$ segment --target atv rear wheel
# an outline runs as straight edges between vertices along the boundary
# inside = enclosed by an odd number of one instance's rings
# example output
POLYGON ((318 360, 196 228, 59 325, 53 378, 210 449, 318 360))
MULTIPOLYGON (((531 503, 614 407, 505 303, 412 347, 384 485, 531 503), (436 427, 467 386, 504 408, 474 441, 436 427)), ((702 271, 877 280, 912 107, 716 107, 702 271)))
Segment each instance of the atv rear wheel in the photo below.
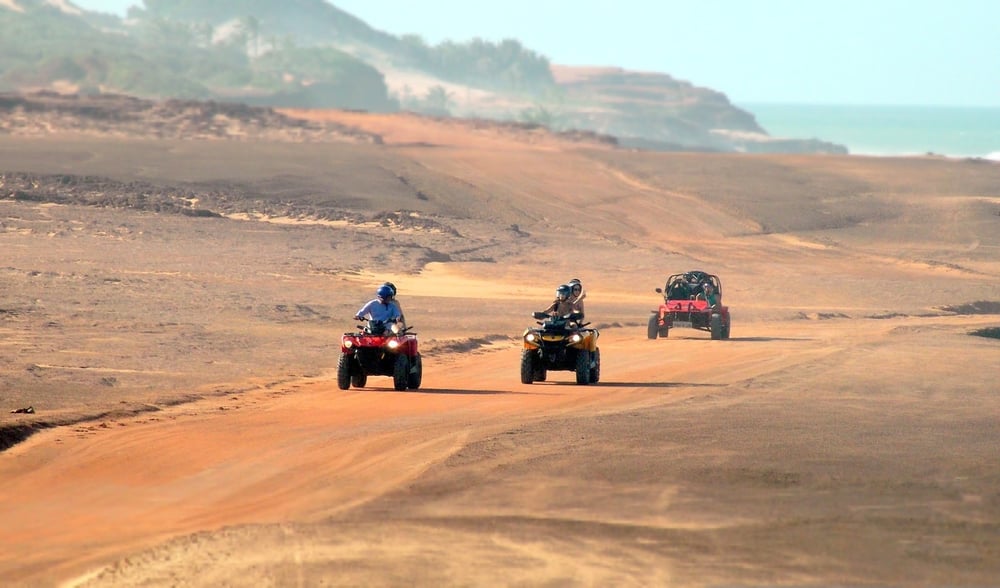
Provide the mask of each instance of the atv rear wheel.
POLYGON ((660 328, 658 322, 659 322, 658 315, 654 314, 650 316, 647 327, 647 335, 648 339, 655 340, 659 333, 660 328))
POLYGON ((535 351, 530 349, 522 349, 520 371, 521 384, 531 384, 536 378, 536 364, 537 360, 535 351))
POLYGON ((589 383, 590 379, 590 352, 585 350, 581 350, 577 353, 575 363, 576 383, 579 385, 585 385, 589 383))
POLYGON ((408 376, 407 384, 410 389, 419 389, 422 379, 422 361, 419 352, 414 358, 413 364, 410 369, 408 376))
POLYGON ((350 364, 351 358, 346 354, 342 353, 338 361, 337 382, 338 388, 342 390, 346 390, 350 388, 351 383, 350 364))
POLYGON ((398 391, 403 391, 407 389, 410 365, 408 357, 402 354, 397 356, 394 364, 393 377, 394 389, 398 391))
POLYGON ((717 340, 722 339, 722 319, 721 315, 717 314, 712 314, 710 320, 711 340, 717 340))
POLYGON ((590 383, 598 383, 600 379, 600 351, 598 347, 593 353, 593 357, 592 366, 590 369, 590 383))

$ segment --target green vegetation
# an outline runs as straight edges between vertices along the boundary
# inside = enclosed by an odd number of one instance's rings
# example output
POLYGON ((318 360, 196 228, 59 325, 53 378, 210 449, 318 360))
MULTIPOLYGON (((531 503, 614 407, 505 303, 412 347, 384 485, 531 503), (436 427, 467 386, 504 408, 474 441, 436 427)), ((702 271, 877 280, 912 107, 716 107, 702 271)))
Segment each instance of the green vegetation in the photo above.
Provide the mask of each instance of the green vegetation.
POLYGON ((416 35, 406 35, 400 39, 402 54, 410 64, 444 79, 478 87, 511 91, 541 91, 555 86, 548 59, 524 47, 517 40, 507 39, 498 44, 488 42, 478 38, 465 43, 444 42, 435 46, 428 46, 421 37, 416 35))
MULTIPOLYGON (((430 47, 417 35, 398 38, 375 30, 354 17, 321 0, 146 0, 143 6, 130 9, 128 22, 97 23, 50 8, 34 7, 22 13, 0 8, 0 25, 6 33, 0 38, 0 88, 45 88, 56 82, 72 83, 84 91, 119 92, 144 97, 251 99, 259 104, 335 107, 389 111, 399 109, 399 103, 389 92, 383 75, 375 67, 335 47, 348 45, 379 54, 396 65, 424 71, 448 81, 483 88, 540 96, 555 88, 548 60, 511 39, 494 44, 478 38, 466 43, 447 42, 430 47)), ((440 85, 420 97, 401 97, 404 107, 431 114, 448 115, 453 105, 452 94, 440 85)))
POLYGON ((1000 339, 1000 327, 991 327, 977 330, 970 333, 971 335, 990 338, 1000 339))
POLYGON ((352 108, 376 111, 398 111, 398 104, 388 96, 388 90, 383 75, 375 68, 341 51, 331 48, 291 48, 269 50, 253 62, 254 86, 285 92, 280 105, 295 106, 352 108))

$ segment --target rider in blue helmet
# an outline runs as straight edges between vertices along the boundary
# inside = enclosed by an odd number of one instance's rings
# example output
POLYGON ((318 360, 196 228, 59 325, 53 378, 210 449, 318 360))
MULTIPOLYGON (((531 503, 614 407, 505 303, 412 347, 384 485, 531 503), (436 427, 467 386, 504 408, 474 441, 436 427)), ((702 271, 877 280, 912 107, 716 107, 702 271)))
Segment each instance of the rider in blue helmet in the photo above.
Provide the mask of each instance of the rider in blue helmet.
POLYGON ((355 319, 360 320, 364 319, 381 321, 386 322, 394 322, 401 318, 400 310, 393 302, 393 289, 387 285, 382 285, 376 291, 376 298, 369 301, 356 313, 355 319))

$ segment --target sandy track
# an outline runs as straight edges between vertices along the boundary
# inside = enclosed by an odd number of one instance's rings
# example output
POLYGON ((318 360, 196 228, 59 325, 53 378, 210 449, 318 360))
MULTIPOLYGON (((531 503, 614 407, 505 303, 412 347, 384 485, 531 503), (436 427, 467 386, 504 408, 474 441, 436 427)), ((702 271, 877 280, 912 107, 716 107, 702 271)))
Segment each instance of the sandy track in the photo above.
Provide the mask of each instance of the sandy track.
POLYGON ((708 585, 719 582, 914 580, 928 574, 982 580, 997 572, 994 523, 1000 470, 989 458, 1000 431, 989 415, 998 403, 968 360, 942 346, 947 369, 969 369, 961 395, 922 386, 906 364, 906 352, 962 337, 948 319, 884 321, 748 325, 722 345, 692 331, 665 341, 643 341, 634 333, 611 330, 602 338, 603 382, 598 386, 575 387, 568 371, 532 387, 515 383, 518 350, 513 348, 428 366, 420 392, 393 392, 387 378, 371 378, 372 389, 342 392, 322 377, 228 399, 199 402, 145 418, 108 421, 88 431, 50 430, 9 451, 0 464, 4 556, 0 575, 15 583, 57 583, 128 556, 92 579, 95 585, 182 583, 287 583, 295 569, 304 584, 472 583, 570 581, 708 585), (758 535, 759 546, 742 545, 723 560, 696 555, 715 543, 717 549, 747 533, 758 535), (938 421, 959 423, 966 434, 929 437, 907 446, 938 421), (851 537, 858 534, 874 551, 858 561, 851 537), (915 537, 907 526, 925 518, 939 521, 915 537), (873 434, 881 452, 853 455, 849 447, 866 448, 873 434), (610 427, 616 433, 599 435, 603 448, 592 448, 592 434, 610 427), (824 527, 799 537, 798 525, 824 527), (832 442, 840 445, 836 459, 828 462, 832 442), (747 456, 745 442, 765 452, 747 456), (881 364, 887 354, 897 357, 892 368, 881 364), (962 561, 978 563, 957 576, 962 561), (589 475, 606 468, 617 478, 589 475))

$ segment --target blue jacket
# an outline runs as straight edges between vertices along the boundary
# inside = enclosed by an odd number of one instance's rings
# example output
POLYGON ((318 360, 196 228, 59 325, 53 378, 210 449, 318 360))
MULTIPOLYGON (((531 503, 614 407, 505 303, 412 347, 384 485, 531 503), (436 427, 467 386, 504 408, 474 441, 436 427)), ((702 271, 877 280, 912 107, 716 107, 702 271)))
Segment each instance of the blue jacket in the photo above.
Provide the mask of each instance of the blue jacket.
POLYGON ((398 306, 391 302, 385 303, 376 298, 365 304, 356 314, 356 316, 373 320, 380 320, 384 322, 390 322, 401 318, 398 306))

